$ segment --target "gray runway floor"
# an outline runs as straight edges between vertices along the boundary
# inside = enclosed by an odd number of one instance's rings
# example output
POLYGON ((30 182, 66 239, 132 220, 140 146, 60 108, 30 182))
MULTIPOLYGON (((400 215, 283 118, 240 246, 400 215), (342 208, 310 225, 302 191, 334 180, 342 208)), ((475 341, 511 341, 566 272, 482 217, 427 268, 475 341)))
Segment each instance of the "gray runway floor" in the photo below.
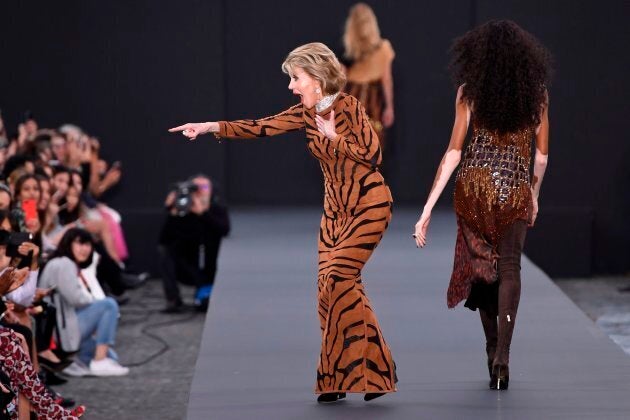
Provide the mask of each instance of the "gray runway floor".
POLYGON ((417 250, 410 237, 417 217, 416 211, 396 210, 389 230, 364 271, 363 281, 398 367, 398 392, 365 404, 360 395, 351 394, 345 402, 323 406, 316 403, 313 391, 320 338, 316 310, 316 244, 320 213, 314 209, 260 209, 233 213, 233 233, 222 249, 218 279, 205 328, 190 394, 188 419, 300 419, 630 419, 630 358, 596 327, 536 266, 523 257, 523 293, 512 347, 510 389, 500 392, 488 390, 483 333, 478 315, 461 306, 454 310, 446 309, 445 292, 451 271, 455 231, 455 218, 449 211, 434 214, 427 249, 417 250))

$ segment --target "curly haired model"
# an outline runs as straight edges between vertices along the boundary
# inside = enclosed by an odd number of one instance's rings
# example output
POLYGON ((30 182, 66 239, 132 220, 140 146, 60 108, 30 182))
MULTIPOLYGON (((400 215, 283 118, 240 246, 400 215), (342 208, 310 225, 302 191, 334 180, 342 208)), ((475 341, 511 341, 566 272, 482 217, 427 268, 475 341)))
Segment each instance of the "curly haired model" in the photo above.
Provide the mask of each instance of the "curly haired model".
POLYGON ((459 84, 455 105, 456 115, 449 146, 441 162, 431 191, 415 229, 416 245, 425 247, 432 209, 456 167, 461 163, 456 179, 454 199, 458 225, 453 272, 447 294, 447 304, 451 309, 464 299, 468 308, 479 311, 485 335, 491 389, 507 389, 509 380, 509 353, 520 296, 520 261, 528 224, 533 227, 537 215, 540 186, 547 166, 549 125, 548 118, 549 101, 546 88, 551 74, 549 53, 535 38, 511 21, 491 21, 456 39, 452 48, 451 68, 454 80, 459 84), (531 148, 535 138, 534 177, 530 181, 531 148), (469 125, 472 125, 472 133, 462 159, 462 151, 469 125))
POLYGON ((488 22, 456 39, 450 50, 452 58, 449 66, 456 86, 463 86, 462 99, 471 104, 475 104, 475 120, 488 129, 505 133, 517 131, 527 127, 540 124, 541 108, 546 105, 546 88, 551 76, 551 58, 548 51, 537 39, 508 19, 488 22))

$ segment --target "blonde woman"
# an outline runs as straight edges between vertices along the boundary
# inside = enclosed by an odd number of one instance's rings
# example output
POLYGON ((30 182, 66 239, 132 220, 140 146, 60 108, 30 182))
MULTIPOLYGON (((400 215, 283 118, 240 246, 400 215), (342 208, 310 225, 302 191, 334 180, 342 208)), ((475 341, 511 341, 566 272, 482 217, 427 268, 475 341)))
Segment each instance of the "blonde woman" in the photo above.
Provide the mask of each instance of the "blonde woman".
POLYGON ((380 31, 376 17, 372 9, 364 3, 357 3, 350 10, 345 26, 345 32, 343 38, 345 50, 345 58, 351 62, 347 69, 347 83, 345 91, 357 98, 366 109, 367 114, 380 140, 381 148, 385 147, 385 128, 389 128, 394 123, 394 102, 392 70, 392 64, 395 54, 390 42, 381 38, 380 31))
POLYGON ((324 177, 324 208, 319 234, 318 308, 322 337, 315 392, 319 395, 318 402, 329 403, 345 398, 347 392, 364 393, 367 401, 396 390, 395 365, 363 286, 361 273, 363 267, 380 241, 390 219, 392 199, 390 191, 378 169, 381 159, 381 151, 378 138, 370 123, 363 107, 354 97, 341 92, 345 83, 343 69, 333 52, 322 43, 311 43, 299 47, 289 53, 281 69, 290 76, 289 89, 300 98, 300 103, 279 114, 261 119, 196 123, 189 123, 170 129, 171 133, 181 131, 186 138, 193 140, 199 135, 209 133, 225 138, 253 138, 277 135, 291 131, 305 130, 310 153, 319 161, 324 177))

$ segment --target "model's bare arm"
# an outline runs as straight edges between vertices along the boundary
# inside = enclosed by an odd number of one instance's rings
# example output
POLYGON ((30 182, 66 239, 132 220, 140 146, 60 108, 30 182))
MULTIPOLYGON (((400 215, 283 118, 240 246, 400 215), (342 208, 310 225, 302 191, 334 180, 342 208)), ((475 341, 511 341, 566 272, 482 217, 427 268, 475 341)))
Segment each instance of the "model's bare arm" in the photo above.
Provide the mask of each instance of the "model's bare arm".
POLYGON ((424 247, 426 244, 427 233, 432 211, 449 180, 452 174, 459 164, 464 143, 470 119, 470 109, 466 101, 462 98, 463 90, 463 85, 458 90, 455 106, 455 119, 448 147, 439 165, 433 184, 422 213, 419 220, 415 226, 414 238, 418 247, 424 247))

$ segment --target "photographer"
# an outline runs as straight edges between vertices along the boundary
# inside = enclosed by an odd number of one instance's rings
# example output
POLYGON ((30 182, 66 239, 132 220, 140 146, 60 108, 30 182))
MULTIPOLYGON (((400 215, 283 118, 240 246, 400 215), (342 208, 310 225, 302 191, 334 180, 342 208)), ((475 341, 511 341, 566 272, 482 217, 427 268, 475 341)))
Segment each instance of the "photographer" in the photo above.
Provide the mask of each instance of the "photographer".
POLYGON ((177 189, 168 194, 165 203, 168 214, 160 235, 159 245, 160 261, 164 289, 167 305, 164 312, 169 313, 181 312, 183 305, 177 281, 196 286, 195 305, 197 309, 206 310, 215 277, 219 249, 222 238, 228 234, 230 229, 229 217, 226 208, 220 205, 212 189, 212 184, 208 176, 198 175, 186 182, 178 184, 177 189))

